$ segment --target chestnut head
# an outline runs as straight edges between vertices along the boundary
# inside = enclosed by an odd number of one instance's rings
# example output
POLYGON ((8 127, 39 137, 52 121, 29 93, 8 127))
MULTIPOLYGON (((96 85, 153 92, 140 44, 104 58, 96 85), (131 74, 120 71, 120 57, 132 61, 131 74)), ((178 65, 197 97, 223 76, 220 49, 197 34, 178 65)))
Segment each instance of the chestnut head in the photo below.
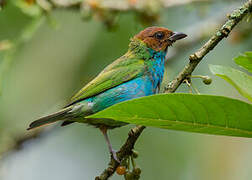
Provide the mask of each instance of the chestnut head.
POLYGON ((157 27, 153 26, 155 27, 149 27, 140 32, 136 35, 133 37, 139 39, 145 43, 148 47, 158 52, 159 51, 166 51, 167 47, 172 45, 174 42, 178 40, 186 37, 187 35, 183 33, 175 32, 172 31, 166 28, 161 27, 157 27))

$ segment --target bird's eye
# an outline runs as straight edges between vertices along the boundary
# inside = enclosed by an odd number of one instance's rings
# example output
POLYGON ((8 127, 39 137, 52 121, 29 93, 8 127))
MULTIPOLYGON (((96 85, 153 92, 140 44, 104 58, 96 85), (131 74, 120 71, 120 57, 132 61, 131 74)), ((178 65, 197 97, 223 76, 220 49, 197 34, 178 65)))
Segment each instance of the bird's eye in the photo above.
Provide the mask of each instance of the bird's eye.
POLYGON ((154 34, 154 36, 155 38, 160 40, 164 38, 164 33, 162 32, 158 32, 154 34))

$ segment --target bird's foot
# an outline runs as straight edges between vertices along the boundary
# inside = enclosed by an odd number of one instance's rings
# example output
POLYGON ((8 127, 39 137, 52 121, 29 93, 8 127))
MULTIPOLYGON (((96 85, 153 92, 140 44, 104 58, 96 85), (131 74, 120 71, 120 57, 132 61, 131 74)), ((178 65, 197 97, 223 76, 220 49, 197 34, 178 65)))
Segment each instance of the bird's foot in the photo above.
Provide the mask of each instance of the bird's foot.
POLYGON ((117 156, 117 151, 112 149, 110 153, 111 153, 111 155, 115 161, 117 161, 120 165, 120 161, 117 156))

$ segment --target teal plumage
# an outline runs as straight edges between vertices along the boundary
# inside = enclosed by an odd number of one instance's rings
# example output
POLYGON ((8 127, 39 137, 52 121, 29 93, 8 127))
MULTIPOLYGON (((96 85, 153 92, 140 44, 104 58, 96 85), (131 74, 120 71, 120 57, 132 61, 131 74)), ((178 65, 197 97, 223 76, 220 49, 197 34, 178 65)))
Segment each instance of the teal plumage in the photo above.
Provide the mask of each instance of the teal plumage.
MULTIPOLYGON (((146 70, 139 74, 139 77, 136 78, 121 84, 115 87, 95 96, 88 98, 77 103, 76 102, 74 106, 85 107, 84 109, 88 109, 88 115, 95 113, 120 102, 140 97, 151 95, 159 92, 160 85, 163 78, 165 57, 166 53, 164 52, 156 52, 151 49, 146 47, 146 50, 149 51, 148 56, 144 57, 138 56, 142 59, 145 58, 149 59, 144 61, 145 65, 144 66, 146 70)), ((80 111, 79 115, 75 116, 75 121, 88 123, 97 126, 101 125, 105 125, 111 128, 120 126, 126 124, 118 121, 106 120, 93 120, 95 119, 90 120, 85 118, 81 112, 82 112, 83 107, 80 111)))

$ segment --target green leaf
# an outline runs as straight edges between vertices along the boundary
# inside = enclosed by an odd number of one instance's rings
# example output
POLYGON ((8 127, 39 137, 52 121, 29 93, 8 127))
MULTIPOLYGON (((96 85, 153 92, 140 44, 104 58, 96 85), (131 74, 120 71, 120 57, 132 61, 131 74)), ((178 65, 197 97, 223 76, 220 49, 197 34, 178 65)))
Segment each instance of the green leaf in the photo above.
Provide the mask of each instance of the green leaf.
POLYGON ((242 67, 246 69, 250 72, 252 72, 252 51, 248 52, 244 52, 246 53, 243 55, 237 56, 239 57, 234 58, 234 60, 236 64, 241 66, 242 67))
POLYGON ((238 100, 225 97, 205 95, 179 94, 161 94, 135 99, 117 104, 86 118, 102 118, 109 119, 147 126, 151 126, 168 129, 210 134, 246 137, 252 137, 252 105, 238 100))
POLYGON ((238 90, 241 95, 245 97, 252 102, 252 77, 245 73, 235 69, 218 65, 209 65, 210 71, 214 74, 222 78, 228 82, 232 85, 238 90))

